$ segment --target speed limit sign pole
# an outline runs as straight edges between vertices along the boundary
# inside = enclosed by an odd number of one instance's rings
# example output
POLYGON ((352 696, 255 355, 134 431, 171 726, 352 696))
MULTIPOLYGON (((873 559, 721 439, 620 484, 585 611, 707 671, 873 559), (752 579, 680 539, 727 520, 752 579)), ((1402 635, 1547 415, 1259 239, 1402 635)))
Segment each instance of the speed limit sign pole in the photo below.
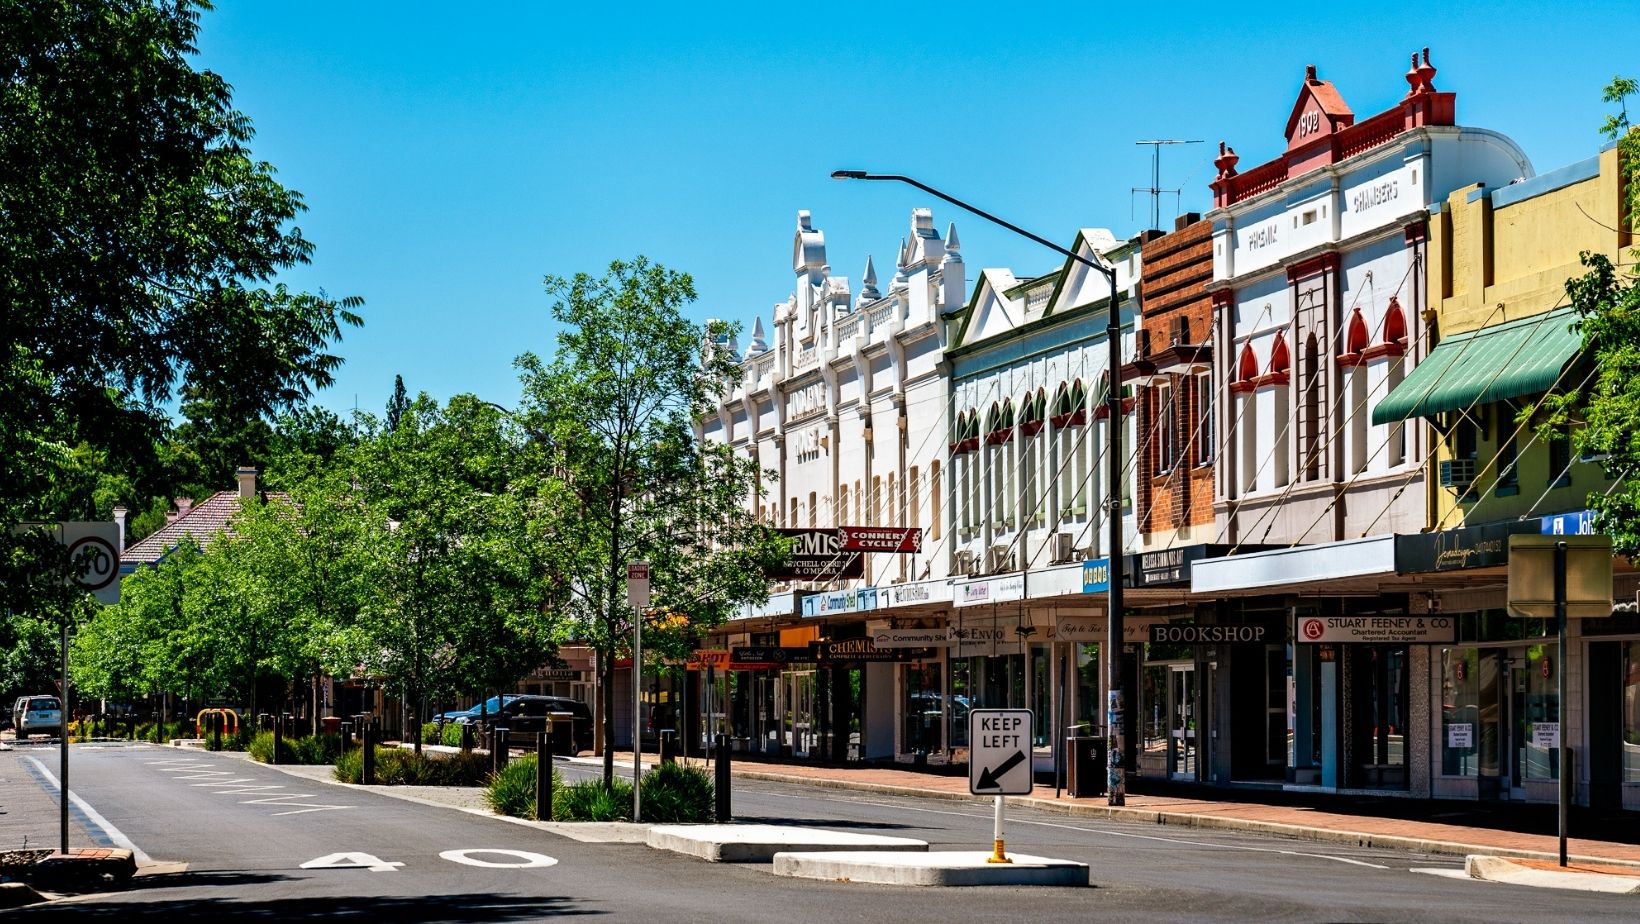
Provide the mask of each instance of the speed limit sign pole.
MULTIPOLYGON (((66 581, 93 595, 102 603, 118 603, 120 559, 123 544, 120 524, 113 522, 60 522, 57 531, 58 540, 66 547, 70 571, 66 581)), ((66 854, 69 848, 69 723, 72 716, 72 692, 69 679, 69 615, 64 611, 61 623, 61 650, 59 806, 60 852, 66 854)))

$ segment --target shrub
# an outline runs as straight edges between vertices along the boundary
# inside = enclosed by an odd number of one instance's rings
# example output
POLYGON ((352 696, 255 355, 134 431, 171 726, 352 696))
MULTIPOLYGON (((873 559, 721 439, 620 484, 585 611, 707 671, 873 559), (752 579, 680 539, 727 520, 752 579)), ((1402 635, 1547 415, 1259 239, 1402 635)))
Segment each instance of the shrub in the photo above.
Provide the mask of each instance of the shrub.
MULTIPOLYGON (((516 817, 538 819, 538 807, 536 801, 536 784, 537 762, 533 754, 508 763, 500 773, 491 777, 486 792, 486 801, 496 813, 516 817)), ((563 789, 561 777, 554 768, 550 785, 555 796, 563 789)))
POLYGON ((713 820, 715 808, 713 780, 703 769, 675 763, 663 763, 643 776, 643 815, 646 820, 661 823, 705 823, 713 820))
POLYGON ((462 743, 462 730, 463 726, 455 723, 447 723, 443 728, 443 733, 442 744, 449 747, 460 747, 462 743))
MULTIPOLYGON (((207 750, 214 751, 245 751, 249 749, 256 737, 252 730, 242 727, 240 730, 231 734, 224 733, 219 740, 214 734, 206 734, 204 739, 207 750)), ((271 741, 268 749, 271 751, 271 741)))
MULTIPOLYGON (((249 755, 253 760, 264 763, 273 762, 274 746, 274 737, 272 731, 262 731, 255 734, 248 748, 249 755)), ((279 741, 278 763, 297 763, 292 739, 282 737, 279 741)))
POLYGON ((601 780, 595 779, 582 781, 554 790, 552 817, 558 821, 631 821, 632 795, 631 784, 618 777, 613 780, 613 788, 606 791, 601 780))
MULTIPOLYGON (((483 754, 425 754, 418 756, 413 751, 377 746, 376 753, 376 785, 413 785, 468 786, 485 785, 489 775, 489 757, 483 754)), ((335 778, 341 781, 358 784, 362 779, 362 749, 355 748, 341 754, 336 760, 335 778)))
POLYGON ((295 739, 292 743, 292 751, 296 763, 307 765, 321 765, 334 763, 341 750, 341 740, 339 735, 331 734, 322 734, 295 739))

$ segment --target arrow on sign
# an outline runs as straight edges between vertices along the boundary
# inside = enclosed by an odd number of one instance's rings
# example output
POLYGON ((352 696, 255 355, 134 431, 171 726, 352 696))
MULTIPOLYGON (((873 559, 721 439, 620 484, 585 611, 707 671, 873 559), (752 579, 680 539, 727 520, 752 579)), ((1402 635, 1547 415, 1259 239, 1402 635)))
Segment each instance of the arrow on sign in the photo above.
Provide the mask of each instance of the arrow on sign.
POLYGON ((987 789, 1000 788, 999 777, 1006 775, 1010 770, 1025 760, 1026 755, 1021 751, 1017 751, 1005 760, 1001 764, 994 768, 982 771, 975 788, 983 790, 987 789))

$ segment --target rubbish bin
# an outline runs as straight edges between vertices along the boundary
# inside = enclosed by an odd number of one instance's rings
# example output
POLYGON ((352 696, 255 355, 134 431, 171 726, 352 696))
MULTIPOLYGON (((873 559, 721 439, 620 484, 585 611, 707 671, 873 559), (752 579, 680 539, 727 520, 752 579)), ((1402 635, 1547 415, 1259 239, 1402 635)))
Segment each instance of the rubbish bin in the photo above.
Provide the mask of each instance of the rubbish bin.
POLYGON ((321 723, 322 733, 326 735, 334 735, 339 734, 342 719, 338 716, 321 717, 321 723))
POLYGON ((1107 775, 1106 742, 1103 738, 1074 736, 1066 738, 1066 752, 1068 759, 1068 771, 1067 792, 1072 797, 1091 797, 1106 793, 1107 775))

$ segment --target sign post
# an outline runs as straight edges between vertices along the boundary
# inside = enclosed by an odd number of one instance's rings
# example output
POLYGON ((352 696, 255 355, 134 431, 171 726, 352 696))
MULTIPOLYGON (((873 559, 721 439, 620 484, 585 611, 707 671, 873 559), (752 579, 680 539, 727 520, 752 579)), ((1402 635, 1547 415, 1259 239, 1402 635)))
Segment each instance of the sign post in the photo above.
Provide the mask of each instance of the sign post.
POLYGON ((627 567, 627 594, 629 606, 634 610, 633 629, 633 666, 632 670, 633 700, 633 819, 635 823, 641 821, 641 796, 640 791, 641 769, 641 679, 642 665, 641 632, 644 611, 650 606, 651 601, 649 565, 647 561, 631 561, 627 567))
POLYGON ((1004 795, 1029 795, 1032 789, 1032 775, 1030 737, 1033 715, 1029 709, 975 709, 970 714, 969 740, 970 744, 969 772, 970 793, 977 795, 995 795, 993 853, 987 862, 1007 863, 1003 830, 1004 795))
POLYGON ((1558 637, 1557 724, 1559 866, 1567 866, 1568 822, 1573 770, 1565 720, 1568 666, 1567 622, 1569 614, 1581 618, 1610 617, 1612 610, 1612 549, 1609 535, 1566 536, 1517 534, 1509 537, 1510 562, 1507 607, 1512 616, 1531 618, 1555 617, 1558 637))

